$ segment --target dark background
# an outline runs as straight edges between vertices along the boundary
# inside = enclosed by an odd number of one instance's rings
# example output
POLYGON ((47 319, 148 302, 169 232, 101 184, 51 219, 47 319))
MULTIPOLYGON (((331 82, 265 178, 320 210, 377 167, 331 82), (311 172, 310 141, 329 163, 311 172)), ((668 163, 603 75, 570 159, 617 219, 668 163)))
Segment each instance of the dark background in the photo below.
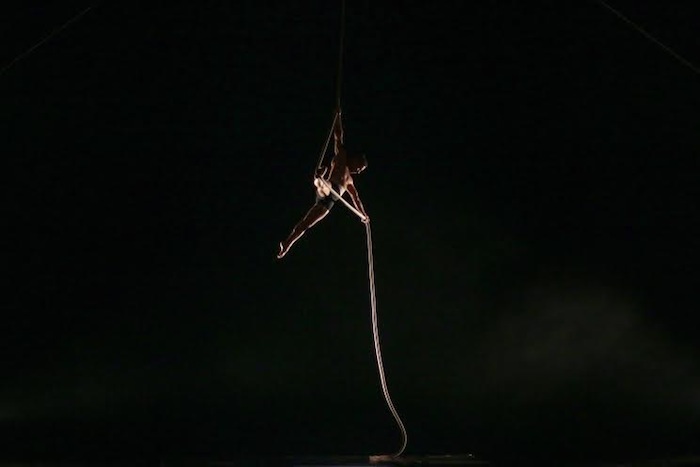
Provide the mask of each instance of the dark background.
MULTIPOLYGON (((278 244, 313 201, 312 172, 334 114, 340 1, 249 2, 103 2, 0 75, 3 195, 3 267, 11 277, 2 296, 0 422, 3 457, 27 459, 164 458, 191 457, 228 459, 242 456, 372 454, 395 451, 401 439, 381 396, 372 345, 363 225, 341 205, 299 242, 282 262, 275 259, 278 244)), ((699 76, 595 1, 422 2, 347 0, 342 97, 347 143, 368 156, 369 170, 355 180, 373 225, 378 308, 388 386, 409 431, 409 454, 473 453, 483 458, 617 459, 697 454, 700 435, 700 350, 697 344, 698 272, 697 197, 699 76)), ((700 62, 697 13, 690 2, 670 5, 618 0, 614 5, 691 62, 700 62)), ((68 0, 52 6, 19 1, 2 14, 2 63, 7 63, 90 4, 68 0)))

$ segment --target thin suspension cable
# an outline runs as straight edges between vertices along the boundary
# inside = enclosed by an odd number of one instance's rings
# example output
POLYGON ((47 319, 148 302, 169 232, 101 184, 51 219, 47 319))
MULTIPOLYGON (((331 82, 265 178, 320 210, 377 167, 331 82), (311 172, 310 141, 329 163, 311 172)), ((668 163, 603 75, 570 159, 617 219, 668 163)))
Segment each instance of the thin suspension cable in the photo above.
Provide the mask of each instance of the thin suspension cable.
POLYGON ((344 46, 345 24, 345 0, 341 0, 341 15, 340 34, 339 45, 338 64, 336 84, 336 101, 337 109, 340 109, 341 105, 341 94, 342 72, 343 58, 344 46))
POLYGON ((64 30, 74 23, 78 21, 100 2, 95 2, 60 26, 51 32, 38 42, 22 53, 18 55, 3 67, 0 70, 0 76, 2 75, 19 61, 23 59, 64 30))
POLYGON ((649 33, 639 25, 611 6, 603 0, 597 0, 599 3, 632 27, 648 39, 660 47, 680 62, 685 65, 697 74, 700 75, 700 68, 699 68, 656 38, 649 33))
POLYGON ((370 224, 371 223, 365 222, 367 242, 368 265, 371 305, 372 326, 376 358, 382 391, 387 405, 393 416, 402 434, 402 443, 400 449, 391 457, 399 457, 404 451, 407 445, 408 437, 406 429, 394 405, 390 396, 383 366, 379 334, 376 300, 374 273, 372 238, 370 224))
POLYGON ((321 168, 336 121, 341 104, 342 65, 343 65, 344 40, 345 30, 345 0, 341 0, 341 7, 340 24, 338 62, 336 81, 336 108, 332 125, 327 138, 322 148, 315 171, 321 168))

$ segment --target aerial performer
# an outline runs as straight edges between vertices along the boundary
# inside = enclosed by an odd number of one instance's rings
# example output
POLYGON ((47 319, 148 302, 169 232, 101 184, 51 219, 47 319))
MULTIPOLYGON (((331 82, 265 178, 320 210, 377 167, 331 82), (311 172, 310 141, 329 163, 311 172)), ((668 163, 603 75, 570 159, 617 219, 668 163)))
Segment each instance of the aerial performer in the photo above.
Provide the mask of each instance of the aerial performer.
POLYGON ((394 454, 369 456, 370 463, 394 462, 402 455, 407 445, 408 439, 407 431, 394 405, 390 395, 384 369, 380 343, 374 275, 374 265, 370 219, 362 203, 354 182, 353 176, 362 173, 367 167, 366 157, 362 154, 347 151, 345 144, 341 110, 341 86, 345 7, 345 0, 341 1, 341 11, 340 44, 336 87, 336 103, 332 124, 326 138, 314 171, 314 183, 316 195, 315 203, 294 227, 287 238, 279 243, 278 259, 283 258, 289 251, 293 244, 301 238, 305 232, 326 217, 334 205, 339 202, 356 215, 364 224, 366 234, 368 275, 373 341, 381 389, 387 406, 401 432, 401 446, 394 454), (334 140, 334 154, 329 163, 324 163, 331 136, 334 140), (344 197, 347 192, 349 200, 344 197))
POLYGON ((286 255, 293 244, 309 229, 325 218, 336 201, 345 201, 340 199, 347 192, 352 206, 364 223, 369 223, 369 218, 360 199, 359 195, 354 183, 353 176, 361 173, 367 168, 367 161, 364 154, 348 154, 344 142, 344 135, 341 110, 337 108, 333 126, 334 148, 334 156, 331 160, 329 165, 322 165, 317 168, 314 179, 314 183, 316 191, 316 202, 295 226, 287 238, 279 243, 279 251, 276 257, 280 259, 286 255))

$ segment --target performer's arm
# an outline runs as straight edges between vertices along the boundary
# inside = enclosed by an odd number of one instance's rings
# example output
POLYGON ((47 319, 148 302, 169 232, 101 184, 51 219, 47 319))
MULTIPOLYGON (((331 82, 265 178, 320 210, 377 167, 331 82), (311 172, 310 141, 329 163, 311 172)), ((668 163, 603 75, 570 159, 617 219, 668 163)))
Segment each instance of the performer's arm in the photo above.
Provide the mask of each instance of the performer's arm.
POLYGON ((366 219, 365 222, 369 222, 369 217, 366 212, 363 206, 358 193, 353 183, 349 183, 346 188, 348 193, 350 196, 352 203, 356 209, 364 215, 366 219))

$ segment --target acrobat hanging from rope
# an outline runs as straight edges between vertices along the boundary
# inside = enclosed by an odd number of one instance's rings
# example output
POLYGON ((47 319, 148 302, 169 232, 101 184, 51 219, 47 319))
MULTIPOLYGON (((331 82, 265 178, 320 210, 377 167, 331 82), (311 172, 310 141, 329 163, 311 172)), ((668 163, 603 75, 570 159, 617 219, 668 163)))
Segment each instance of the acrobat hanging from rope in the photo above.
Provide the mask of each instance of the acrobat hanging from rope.
POLYGON ((316 190, 316 202, 306 214, 296 225, 286 239, 280 243, 277 258, 281 259, 286 255, 293 244, 310 228, 326 217, 336 201, 341 201, 359 217, 365 223, 369 223, 369 218, 362 204, 352 176, 363 172, 367 166, 367 161, 364 154, 348 154, 344 144, 344 134, 340 108, 335 115, 332 131, 334 139, 334 156, 328 166, 322 164, 325 147, 321 156, 321 160, 315 174, 314 183, 316 190), (350 196, 351 205, 341 197, 347 192, 350 196))
POLYGON ((348 154, 344 142, 344 134, 340 104, 344 29, 345 17, 345 0, 341 0, 341 21, 339 55, 336 88, 336 108, 331 127, 321 151, 314 175, 314 184, 316 191, 316 202, 295 226, 287 238, 279 244, 277 258, 282 259, 292 246, 306 231, 325 218, 336 202, 340 202, 360 218, 364 225, 366 234, 368 273, 372 327, 375 353, 380 382, 385 401, 401 432, 401 446, 393 455, 370 456, 370 463, 379 463, 394 460, 403 454, 408 442, 408 433, 394 405, 389 392, 384 370, 380 343, 374 275, 374 263, 370 220, 363 206, 353 180, 353 175, 362 173, 367 168, 367 161, 364 154, 348 154), (334 156, 328 165, 323 164, 332 134, 334 138, 334 156), (350 202, 346 201, 342 196, 347 192, 350 196, 350 202))

